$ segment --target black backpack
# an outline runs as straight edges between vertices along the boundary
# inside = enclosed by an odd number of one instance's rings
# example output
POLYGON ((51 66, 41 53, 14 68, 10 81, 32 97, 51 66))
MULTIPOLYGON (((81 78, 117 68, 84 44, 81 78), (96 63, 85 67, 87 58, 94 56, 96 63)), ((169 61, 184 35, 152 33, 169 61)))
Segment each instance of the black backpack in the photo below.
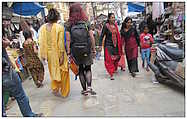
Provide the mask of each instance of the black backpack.
POLYGON ((78 22, 78 23, 72 26, 70 31, 71 37, 71 51, 73 55, 77 60, 81 60, 81 59, 90 55, 91 51, 91 42, 88 29, 88 26, 86 22, 78 22))

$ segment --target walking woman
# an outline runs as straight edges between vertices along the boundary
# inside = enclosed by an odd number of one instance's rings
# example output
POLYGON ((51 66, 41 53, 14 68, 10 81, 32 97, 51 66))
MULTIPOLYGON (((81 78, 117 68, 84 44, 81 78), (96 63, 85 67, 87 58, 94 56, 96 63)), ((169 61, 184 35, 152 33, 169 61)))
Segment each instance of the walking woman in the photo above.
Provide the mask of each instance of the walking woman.
POLYGON ((57 22, 59 18, 59 14, 56 9, 52 9, 54 8, 50 9, 48 15, 47 14, 48 23, 45 24, 41 26, 39 36, 40 56, 43 60, 47 60, 48 62, 49 74, 50 72, 51 86, 52 90, 55 95, 59 95, 58 94, 60 90, 60 94, 64 97, 67 97, 69 93, 70 89, 70 80, 68 64, 68 59, 65 48, 64 39, 64 27, 59 24, 57 24, 57 22))
POLYGON ((25 40, 23 44, 24 52, 25 57, 27 62, 26 65, 30 71, 35 84, 38 88, 44 85, 41 83, 43 82, 44 78, 44 69, 43 65, 38 56, 38 51, 36 45, 37 44, 33 41, 32 36, 32 34, 30 30, 25 30, 23 31, 23 35, 25 39, 25 40))
POLYGON ((70 6, 69 22, 69 26, 67 29, 67 42, 69 47, 68 48, 68 54, 73 56, 74 60, 75 58, 75 62, 79 67, 79 78, 83 89, 81 92, 81 94, 85 95, 85 96, 89 94, 94 95, 96 94, 95 90, 94 92, 91 86, 92 80, 92 76, 91 65, 93 64, 92 53, 95 53, 95 45, 94 38, 92 30, 91 32, 90 23, 88 22, 88 18, 85 14, 83 10, 80 5, 80 4, 75 3, 70 6))
POLYGON ((125 17, 127 18, 123 21, 121 30, 121 34, 122 40, 124 44, 125 48, 124 47, 127 60, 128 67, 129 71, 134 78, 136 75, 135 71, 136 72, 139 72, 138 67, 138 59, 137 61, 138 53, 138 49, 139 43, 140 43, 138 34, 135 28, 132 27, 132 19, 129 17, 125 17))
POLYGON ((110 76, 110 79, 113 80, 114 80, 113 75, 115 71, 116 71, 118 67, 118 63, 120 59, 122 52, 122 46, 121 42, 120 35, 117 25, 117 23, 115 23, 115 17, 114 13, 109 13, 108 16, 108 20, 106 24, 104 24, 101 35, 99 40, 100 52, 102 49, 102 42, 104 37, 106 36, 104 44, 104 57, 105 65, 106 69, 110 76))

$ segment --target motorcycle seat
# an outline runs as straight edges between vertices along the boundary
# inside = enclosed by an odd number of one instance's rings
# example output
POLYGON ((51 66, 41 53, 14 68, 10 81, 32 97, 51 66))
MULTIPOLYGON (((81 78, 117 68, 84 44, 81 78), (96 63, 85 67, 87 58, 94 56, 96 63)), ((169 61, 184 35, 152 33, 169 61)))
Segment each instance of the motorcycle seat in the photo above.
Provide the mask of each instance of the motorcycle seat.
POLYGON ((161 45, 160 43, 159 48, 161 48, 161 50, 163 50, 171 59, 176 60, 184 59, 184 50, 182 49, 180 49, 176 47, 167 46, 162 44, 161 45))

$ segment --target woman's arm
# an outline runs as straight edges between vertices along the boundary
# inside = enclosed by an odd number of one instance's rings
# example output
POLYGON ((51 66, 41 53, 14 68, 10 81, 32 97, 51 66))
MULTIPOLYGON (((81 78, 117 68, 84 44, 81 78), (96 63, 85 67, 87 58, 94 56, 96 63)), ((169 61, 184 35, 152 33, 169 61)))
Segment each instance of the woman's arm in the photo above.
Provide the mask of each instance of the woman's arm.
POLYGON ((96 52, 95 47, 95 39, 93 33, 92 29, 91 31, 90 29, 89 34, 91 39, 92 47, 92 51, 95 53, 96 52))
POLYGON ((139 35, 136 29, 134 29, 135 31, 135 35, 138 46, 140 46, 140 40, 139 35))
POLYGON ((70 37, 70 32, 68 31, 66 31, 66 37, 67 49, 67 55, 70 55, 70 40, 71 42, 70 37))
POLYGON ((35 43, 33 43, 34 54, 35 52, 37 55, 38 51, 37 47, 35 43))
POLYGON ((122 53, 125 54, 125 40, 123 36, 121 36, 122 48, 122 53))

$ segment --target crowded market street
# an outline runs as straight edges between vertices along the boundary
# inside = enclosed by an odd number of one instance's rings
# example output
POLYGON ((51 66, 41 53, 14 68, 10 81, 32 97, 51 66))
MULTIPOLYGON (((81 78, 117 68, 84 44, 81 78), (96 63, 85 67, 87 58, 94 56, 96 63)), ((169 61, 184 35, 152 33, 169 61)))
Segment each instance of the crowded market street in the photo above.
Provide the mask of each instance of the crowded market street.
POLYGON ((2 117, 81 117, 117 117, 121 116, 128 117, 185 117, 185 69, 186 65, 185 54, 185 2, 92 2, 48 2, 2 2, 2 98, 2 117))
MULTIPOLYGON (((109 80, 106 71, 104 70, 103 57, 101 57, 101 60, 93 62, 95 63, 92 68, 93 72, 93 87, 98 92, 96 96, 85 97, 80 95, 81 87, 78 80, 74 80, 74 76, 71 71, 71 85, 70 94, 67 98, 59 97, 55 97, 51 92, 49 75, 47 65, 45 65, 45 74, 44 87, 37 89, 34 85, 33 80, 27 80, 23 82, 23 86, 30 100, 30 104, 35 112, 40 112, 44 113, 44 116, 51 117, 74 116, 133 116, 154 116, 183 117, 185 114, 185 96, 177 89, 172 88, 162 84, 153 84, 151 80, 152 78, 152 72, 147 72, 141 69, 136 78, 132 78, 128 72, 129 71, 122 72, 119 68, 116 76, 116 80, 113 81, 109 80)), ((10 103, 10 108, 7 112, 7 116, 21 116, 17 103, 15 101, 10 103)), ((139 59, 140 62, 140 56, 139 59)))

